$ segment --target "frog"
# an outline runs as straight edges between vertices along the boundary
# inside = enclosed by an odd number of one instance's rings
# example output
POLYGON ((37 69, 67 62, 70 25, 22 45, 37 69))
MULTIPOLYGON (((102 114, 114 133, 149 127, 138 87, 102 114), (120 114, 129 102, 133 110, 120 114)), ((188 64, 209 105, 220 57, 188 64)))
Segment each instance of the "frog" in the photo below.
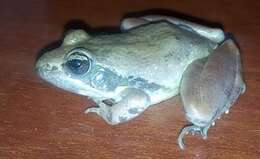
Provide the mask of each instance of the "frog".
POLYGON ((95 113, 110 125, 117 125, 131 120, 137 117, 150 107, 156 105, 177 95, 180 95, 185 116, 189 123, 181 129, 177 142, 181 149, 185 149, 183 139, 186 134, 193 133, 200 134, 205 140, 207 137, 207 131, 224 112, 228 112, 239 96, 245 92, 245 84, 242 78, 241 69, 241 63, 239 49, 233 40, 227 36, 223 30, 219 28, 213 28, 173 17, 161 15, 148 15, 139 17, 129 17, 122 20, 119 33, 115 33, 91 34, 84 30, 80 29, 71 30, 65 36, 61 45, 54 49, 46 52, 37 60, 35 68, 38 75, 44 80, 64 90, 88 97, 97 104, 86 109, 84 113, 95 113))

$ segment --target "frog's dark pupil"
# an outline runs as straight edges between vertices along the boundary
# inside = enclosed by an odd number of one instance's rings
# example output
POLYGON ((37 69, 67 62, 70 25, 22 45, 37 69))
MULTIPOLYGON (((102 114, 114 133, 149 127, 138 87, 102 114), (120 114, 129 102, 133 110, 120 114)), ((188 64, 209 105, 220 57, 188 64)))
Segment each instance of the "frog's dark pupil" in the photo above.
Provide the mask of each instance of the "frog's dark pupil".
POLYGON ((86 73, 89 69, 89 64, 90 66, 89 60, 88 60, 72 59, 68 61, 67 62, 66 64, 67 66, 70 70, 72 73, 78 74, 82 74, 86 73))
POLYGON ((71 67, 77 68, 81 66, 81 60, 76 59, 74 59, 70 61, 69 60, 71 67))

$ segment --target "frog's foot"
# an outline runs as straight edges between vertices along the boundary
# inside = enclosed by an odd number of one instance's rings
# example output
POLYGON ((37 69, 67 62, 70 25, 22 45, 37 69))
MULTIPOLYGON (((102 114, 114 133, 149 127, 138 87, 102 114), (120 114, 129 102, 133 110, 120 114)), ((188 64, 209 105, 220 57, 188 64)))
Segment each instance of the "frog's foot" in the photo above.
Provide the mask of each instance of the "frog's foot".
POLYGON ((98 114, 100 114, 100 108, 98 107, 89 107, 91 108, 87 108, 85 111, 86 114, 90 112, 98 114))
POLYGON ((204 140, 205 138, 206 140, 207 136, 208 127, 201 127, 194 125, 189 125, 191 126, 187 126, 182 129, 179 135, 178 139, 178 143, 179 147, 183 150, 185 147, 183 140, 184 136, 191 133, 193 135, 197 134, 201 135, 204 140))
POLYGON ((98 102, 98 106, 93 106, 86 109, 84 113, 87 113, 85 114, 92 112, 92 113, 96 113, 96 114, 100 115, 105 112, 108 111, 109 108, 110 107, 105 104, 101 102, 98 102))
POLYGON ((95 113, 99 115, 101 115, 105 113, 107 111, 104 111, 108 109, 104 109, 103 107, 103 109, 99 107, 93 106, 94 107, 87 108, 84 113, 87 113, 85 114, 90 113, 95 113))
POLYGON ((99 107, 94 106, 86 109, 84 113, 95 113, 99 116, 103 118, 105 121, 111 125, 115 125, 117 123, 113 123, 111 120, 111 106, 107 105, 103 103, 99 103, 99 105, 98 103, 99 107))
POLYGON ((89 108, 84 112, 86 113, 93 112, 97 114, 103 118, 108 124, 113 125, 119 124, 130 120, 136 117, 142 113, 150 104, 150 99, 148 95, 144 92, 141 90, 133 88, 128 88, 121 92, 121 96, 122 98, 119 102, 114 104, 111 106, 101 102, 97 104, 100 106, 98 107, 93 107, 89 108))

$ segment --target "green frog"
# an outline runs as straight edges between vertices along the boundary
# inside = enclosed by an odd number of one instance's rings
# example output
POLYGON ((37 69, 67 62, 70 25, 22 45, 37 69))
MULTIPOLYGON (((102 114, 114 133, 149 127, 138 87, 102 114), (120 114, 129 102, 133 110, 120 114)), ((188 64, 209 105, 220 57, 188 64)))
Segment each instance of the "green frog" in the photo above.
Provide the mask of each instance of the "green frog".
POLYGON ((144 112, 147 108, 180 94, 183 104, 186 117, 192 124, 185 127, 181 130, 178 140, 180 148, 184 149, 183 138, 185 134, 192 133, 199 133, 206 139, 208 128, 215 123, 215 120, 221 116, 223 112, 227 112, 241 93, 245 92, 245 85, 242 79, 239 50, 233 41, 227 38, 222 30, 217 28, 211 28, 176 18, 158 15, 151 15, 142 17, 124 19, 121 24, 121 32, 117 33, 92 35, 83 30, 73 30, 67 33, 61 46, 45 53, 39 58, 36 64, 36 69, 41 78, 54 85, 65 90, 91 98, 97 105, 86 109, 84 113, 95 113, 101 117, 110 125, 114 125, 126 122, 136 117, 144 112))

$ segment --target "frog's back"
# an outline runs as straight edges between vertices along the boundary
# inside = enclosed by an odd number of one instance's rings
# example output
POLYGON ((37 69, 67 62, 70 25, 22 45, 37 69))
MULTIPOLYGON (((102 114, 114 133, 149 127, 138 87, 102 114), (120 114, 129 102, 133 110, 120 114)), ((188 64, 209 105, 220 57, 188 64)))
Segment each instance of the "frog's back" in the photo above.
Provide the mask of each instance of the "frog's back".
POLYGON ((188 31, 177 26, 166 22, 156 22, 158 23, 153 23, 130 30, 125 33, 113 35, 98 36, 90 40, 86 45, 95 52, 96 61, 102 63, 102 65, 111 69, 121 76, 126 78, 139 79, 139 81, 145 81, 148 83, 155 84, 170 91, 174 95, 177 93, 182 74, 186 68, 193 60, 207 56, 211 51, 214 44, 207 39, 198 35, 191 31, 188 31), (101 45, 103 47, 96 47, 101 45))

